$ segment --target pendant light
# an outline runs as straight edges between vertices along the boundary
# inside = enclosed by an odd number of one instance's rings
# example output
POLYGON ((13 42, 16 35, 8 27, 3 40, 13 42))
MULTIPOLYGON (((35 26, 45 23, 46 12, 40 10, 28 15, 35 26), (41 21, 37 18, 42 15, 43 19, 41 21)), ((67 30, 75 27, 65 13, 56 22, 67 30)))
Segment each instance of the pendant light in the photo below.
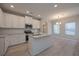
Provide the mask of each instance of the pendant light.
POLYGON ((56 24, 59 25, 62 23, 59 21, 60 19, 58 15, 58 22, 57 20, 56 24))

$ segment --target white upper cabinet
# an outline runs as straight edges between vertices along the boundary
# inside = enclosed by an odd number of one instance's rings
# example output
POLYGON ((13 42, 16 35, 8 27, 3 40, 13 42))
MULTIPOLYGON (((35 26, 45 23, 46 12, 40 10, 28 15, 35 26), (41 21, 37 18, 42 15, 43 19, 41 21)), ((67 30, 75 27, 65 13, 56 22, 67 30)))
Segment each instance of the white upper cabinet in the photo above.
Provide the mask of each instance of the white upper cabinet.
POLYGON ((40 21, 35 19, 32 19, 33 28, 40 28, 40 21))
POLYGON ((12 21, 12 28, 18 28, 19 27, 18 24, 18 20, 19 20, 17 16, 15 15, 10 16, 13 18, 12 21))
POLYGON ((18 28, 24 28, 25 26, 25 18, 21 16, 18 16, 17 22, 19 22, 17 24, 18 28))
POLYGON ((32 18, 33 17, 30 17, 26 16, 25 19, 25 23, 28 24, 32 24, 33 28, 40 28, 40 21, 32 18))
POLYGON ((5 25, 5 24, 4 21, 5 23, 4 18, 3 12, 0 7, 0 27, 4 27, 5 25))
POLYGON ((5 27, 7 28, 11 28, 12 26, 12 19, 13 19, 10 14, 4 13, 5 23, 5 27))
POLYGON ((25 16, 25 24, 32 24, 32 17, 25 16))
POLYGON ((33 17, 26 16, 24 17, 20 16, 7 13, 3 13, 1 9, 0 10, 0 27, 11 28, 24 28, 25 26, 25 24, 32 24, 33 26, 33 28, 40 28, 40 21, 32 18, 33 17))
POLYGON ((24 28, 24 24, 25 20, 24 22, 24 17, 11 14, 9 14, 5 13, 5 17, 6 25, 7 28, 24 28))

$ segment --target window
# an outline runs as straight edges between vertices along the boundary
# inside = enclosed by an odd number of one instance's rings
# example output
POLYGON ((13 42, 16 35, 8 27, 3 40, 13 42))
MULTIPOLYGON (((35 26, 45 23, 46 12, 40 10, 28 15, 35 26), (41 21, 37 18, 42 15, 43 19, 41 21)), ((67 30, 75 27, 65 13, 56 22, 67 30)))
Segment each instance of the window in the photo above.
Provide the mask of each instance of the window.
POLYGON ((75 22, 71 22, 73 23, 66 23, 65 26, 65 34, 70 35, 75 35, 75 25, 76 27, 75 22))
POLYGON ((60 28, 59 24, 54 24, 53 29, 55 34, 59 34, 60 32, 60 28))

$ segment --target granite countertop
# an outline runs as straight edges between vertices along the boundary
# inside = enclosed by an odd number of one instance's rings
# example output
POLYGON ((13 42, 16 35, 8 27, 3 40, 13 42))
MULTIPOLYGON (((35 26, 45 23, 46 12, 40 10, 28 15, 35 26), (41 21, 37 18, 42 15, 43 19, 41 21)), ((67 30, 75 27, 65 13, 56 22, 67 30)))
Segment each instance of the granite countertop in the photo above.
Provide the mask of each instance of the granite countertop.
POLYGON ((31 37, 37 39, 35 38, 40 38, 45 37, 50 35, 46 34, 41 34, 39 35, 31 35, 31 37))

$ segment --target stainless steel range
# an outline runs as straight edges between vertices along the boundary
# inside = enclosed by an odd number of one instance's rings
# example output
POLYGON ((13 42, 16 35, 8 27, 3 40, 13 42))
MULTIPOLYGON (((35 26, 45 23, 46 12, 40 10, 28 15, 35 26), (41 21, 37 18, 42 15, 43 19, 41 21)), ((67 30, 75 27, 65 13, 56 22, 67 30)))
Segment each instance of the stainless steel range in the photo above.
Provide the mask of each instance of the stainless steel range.
POLYGON ((25 39, 26 37, 25 41, 28 42, 29 38, 29 34, 32 34, 32 25, 30 24, 25 24, 25 29, 24 33, 26 34, 25 39))

